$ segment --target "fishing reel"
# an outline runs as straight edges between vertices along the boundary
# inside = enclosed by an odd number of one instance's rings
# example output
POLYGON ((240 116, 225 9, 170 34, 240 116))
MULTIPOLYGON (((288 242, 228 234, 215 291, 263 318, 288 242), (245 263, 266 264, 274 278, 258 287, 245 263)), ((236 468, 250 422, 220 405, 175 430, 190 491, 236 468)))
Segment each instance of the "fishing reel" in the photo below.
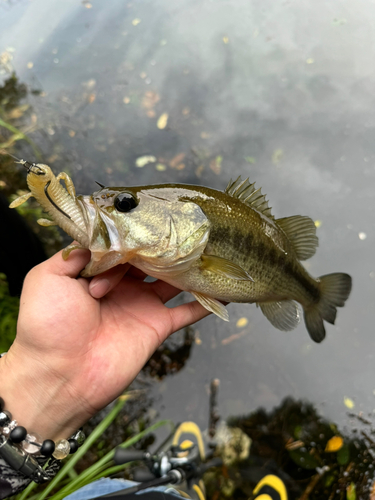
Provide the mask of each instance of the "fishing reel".
MULTIPOLYGON (((124 449, 120 447, 115 450, 114 461, 116 465, 139 461, 143 462, 143 466, 134 469, 133 478, 136 484, 128 488, 98 497, 100 499, 123 500, 139 499, 139 495, 133 496, 139 491, 164 485, 170 485, 176 493, 180 491, 183 497, 198 500, 205 500, 204 486, 201 478, 205 471, 212 467, 222 466, 222 460, 217 458, 207 460, 200 428, 194 422, 183 422, 177 429, 173 435, 169 437, 154 454, 140 450, 124 449), (187 439, 185 435, 190 435, 195 440, 187 439)), ((168 495, 168 490, 162 491, 152 491, 147 494, 147 500, 158 499, 176 498, 176 496, 168 495)))

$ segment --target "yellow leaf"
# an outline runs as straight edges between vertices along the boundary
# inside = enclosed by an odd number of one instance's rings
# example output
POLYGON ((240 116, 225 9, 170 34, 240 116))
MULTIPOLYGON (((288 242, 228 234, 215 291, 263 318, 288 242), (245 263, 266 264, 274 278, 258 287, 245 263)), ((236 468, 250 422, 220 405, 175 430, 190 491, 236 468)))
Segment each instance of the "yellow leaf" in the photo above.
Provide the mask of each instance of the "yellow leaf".
POLYGON ((132 21, 132 25, 135 26, 137 26, 141 21, 141 19, 137 18, 136 18, 132 21))
POLYGON ((325 452, 335 452, 339 451, 342 447, 344 443, 343 438, 340 436, 334 436, 328 441, 326 445, 325 452))
POLYGON ((169 117, 168 113, 163 113, 159 118, 157 122, 157 126, 160 130, 165 129, 166 125, 167 127, 168 117, 169 117))
POLYGON ((353 400, 348 397, 344 397, 344 403, 347 408, 352 409, 354 408, 355 404, 353 400))
POLYGON ((171 168, 177 168, 178 165, 183 162, 184 159, 186 155, 185 153, 179 153, 170 160, 169 164, 171 168))
POLYGON ((244 317, 240 318, 237 322, 236 325, 238 328, 242 328, 246 326, 248 323, 248 319, 244 317))
POLYGON ((150 155, 146 155, 136 159, 135 163, 138 168, 142 168, 148 164, 151 163, 155 163, 157 160, 158 159, 154 156, 150 155))

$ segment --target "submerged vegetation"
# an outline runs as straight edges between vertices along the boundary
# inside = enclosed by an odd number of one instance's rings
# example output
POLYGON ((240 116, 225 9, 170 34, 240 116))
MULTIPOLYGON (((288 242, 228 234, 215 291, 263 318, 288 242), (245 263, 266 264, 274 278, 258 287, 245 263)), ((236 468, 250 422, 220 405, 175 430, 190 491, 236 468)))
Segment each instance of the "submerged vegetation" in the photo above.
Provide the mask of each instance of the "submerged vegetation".
POLYGON ((0 352, 4 352, 8 350, 14 339, 16 333, 16 329, 19 306, 19 301, 18 297, 12 297, 9 293, 9 289, 6 277, 4 273, 0 273, 0 352))
POLYGON ((312 404, 287 398, 281 404, 270 412, 260 409, 246 416, 229 418, 228 425, 240 429, 251 439, 250 455, 247 459, 219 472, 210 471, 204 478, 209 493, 208 497, 214 500, 236 499, 241 500, 253 500, 252 490, 260 479, 267 474, 274 474, 280 477, 287 487, 290 500, 373 500, 375 496, 374 470, 375 444, 372 436, 375 432, 372 428, 372 422, 361 416, 350 415, 355 419, 357 427, 365 427, 349 435, 339 430, 335 424, 321 417, 312 404))

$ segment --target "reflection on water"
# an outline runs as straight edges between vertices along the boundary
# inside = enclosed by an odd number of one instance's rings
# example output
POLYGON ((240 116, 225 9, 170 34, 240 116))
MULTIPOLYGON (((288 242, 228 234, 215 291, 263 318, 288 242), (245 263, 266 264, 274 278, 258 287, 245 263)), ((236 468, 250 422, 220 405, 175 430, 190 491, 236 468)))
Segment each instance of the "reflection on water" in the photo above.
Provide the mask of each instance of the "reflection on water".
POLYGON ((290 499, 308 500, 308 498, 317 500, 362 499, 373 498, 375 491, 374 474, 375 444, 373 438, 374 432, 372 422, 360 416, 359 424, 363 429, 350 435, 345 434, 332 422, 326 420, 320 416, 312 404, 288 398, 270 412, 260 409, 246 416, 232 417, 227 421, 230 427, 239 428, 251 439, 250 454, 248 459, 235 463, 224 471, 211 471, 205 475, 205 482, 209 493, 209 497, 216 500, 229 498, 244 499, 253 498, 251 492, 262 477, 268 474, 274 474, 281 478, 287 487, 290 499))

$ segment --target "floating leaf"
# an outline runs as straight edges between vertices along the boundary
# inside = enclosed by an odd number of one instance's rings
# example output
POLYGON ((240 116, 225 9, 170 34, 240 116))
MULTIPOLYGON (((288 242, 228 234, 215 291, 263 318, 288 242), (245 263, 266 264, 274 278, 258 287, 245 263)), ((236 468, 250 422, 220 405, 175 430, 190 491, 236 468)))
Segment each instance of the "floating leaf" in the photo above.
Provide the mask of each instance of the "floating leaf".
POLYGON ((150 155, 146 155, 136 159, 135 163, 138 168, 141 168, 150 163, 155 163, 157 160, 155 156, 150 155))
POLYGON ((161 130, 165 129, 165 128, 167 125, 168 121, 168 117, 169 117, 168 113, 163 113, 159 118, 157 122, 157 127, 161 130))
POLYGON ((355 404, 353 400, 348 397, 344 397, 344 403, 347 408, 352 409, 354 408, 355 404))
POLYGON ((246 326, 248 323, 248 319, 244 317, 240 318, 237 322, 236 325, 238 328, 242 328, 246 326))
POLYGON ((300 450, 293 450, 289 451, 289 455, 294 462, 299 466, 305 469, 314 469, 320 465, 316 458, 307 451, 302 451, 302 449, 298 449, 300 450))
POLYGON ((329 474, 325 476, 324 483, 325 487, 327 487, 331 486, 335 479, 335 475, 333 474, 329 474))
POLYGON ((305 444, 304 442, 300 440, 295 440, 297 441, 292 441, 287 443, 285 446, 285 447, 288 451, 292 451, 300 448, 305 446, 305 444))
POLYGON ((325 452, 335 452, 339 451, 342 447, 344 443, 343 438, 340 436, 334 436, 328 441, 326 445, 325 452))
POLYGON ((354 483, 352 482, 346 489, 346 499, 349 500, 356 500, 356 487, 354 483))
POLYGON ((337 453, 337 461, 339 465, 346 465, 348 462, 349 464, 350 456, 350 452, 349 448, 345 443, 337 453))
POLYGON ((176 168, 184 159, 186 155, 185 153, 180 153, 175 156, 169 161, 169 164, 171 168, 176 168))
POLYGON ((283 156, 284 153, 282 149, 277 149, 273 152, 272 157, 272 161, 274 164, 278 164, 281 160, 283 156))
POLYGON ((245 159, 245 161, 251 164, 254 164, 256 160, 255 159, 255 158, 251 156, 247 156, 243 158, 245 159))
POLYGON ((209 165, 210 169, 216 174, 218 175, 221 173, 221 169, 222 161, 223 160, 222 156, 217 156, 215 159, 211 160, 210 164, 209 165))
POLYGON ((294 429, 294 436, 296 439, 300 439, 302 435, 302 427, 299 425, 297 425, 294 429))

